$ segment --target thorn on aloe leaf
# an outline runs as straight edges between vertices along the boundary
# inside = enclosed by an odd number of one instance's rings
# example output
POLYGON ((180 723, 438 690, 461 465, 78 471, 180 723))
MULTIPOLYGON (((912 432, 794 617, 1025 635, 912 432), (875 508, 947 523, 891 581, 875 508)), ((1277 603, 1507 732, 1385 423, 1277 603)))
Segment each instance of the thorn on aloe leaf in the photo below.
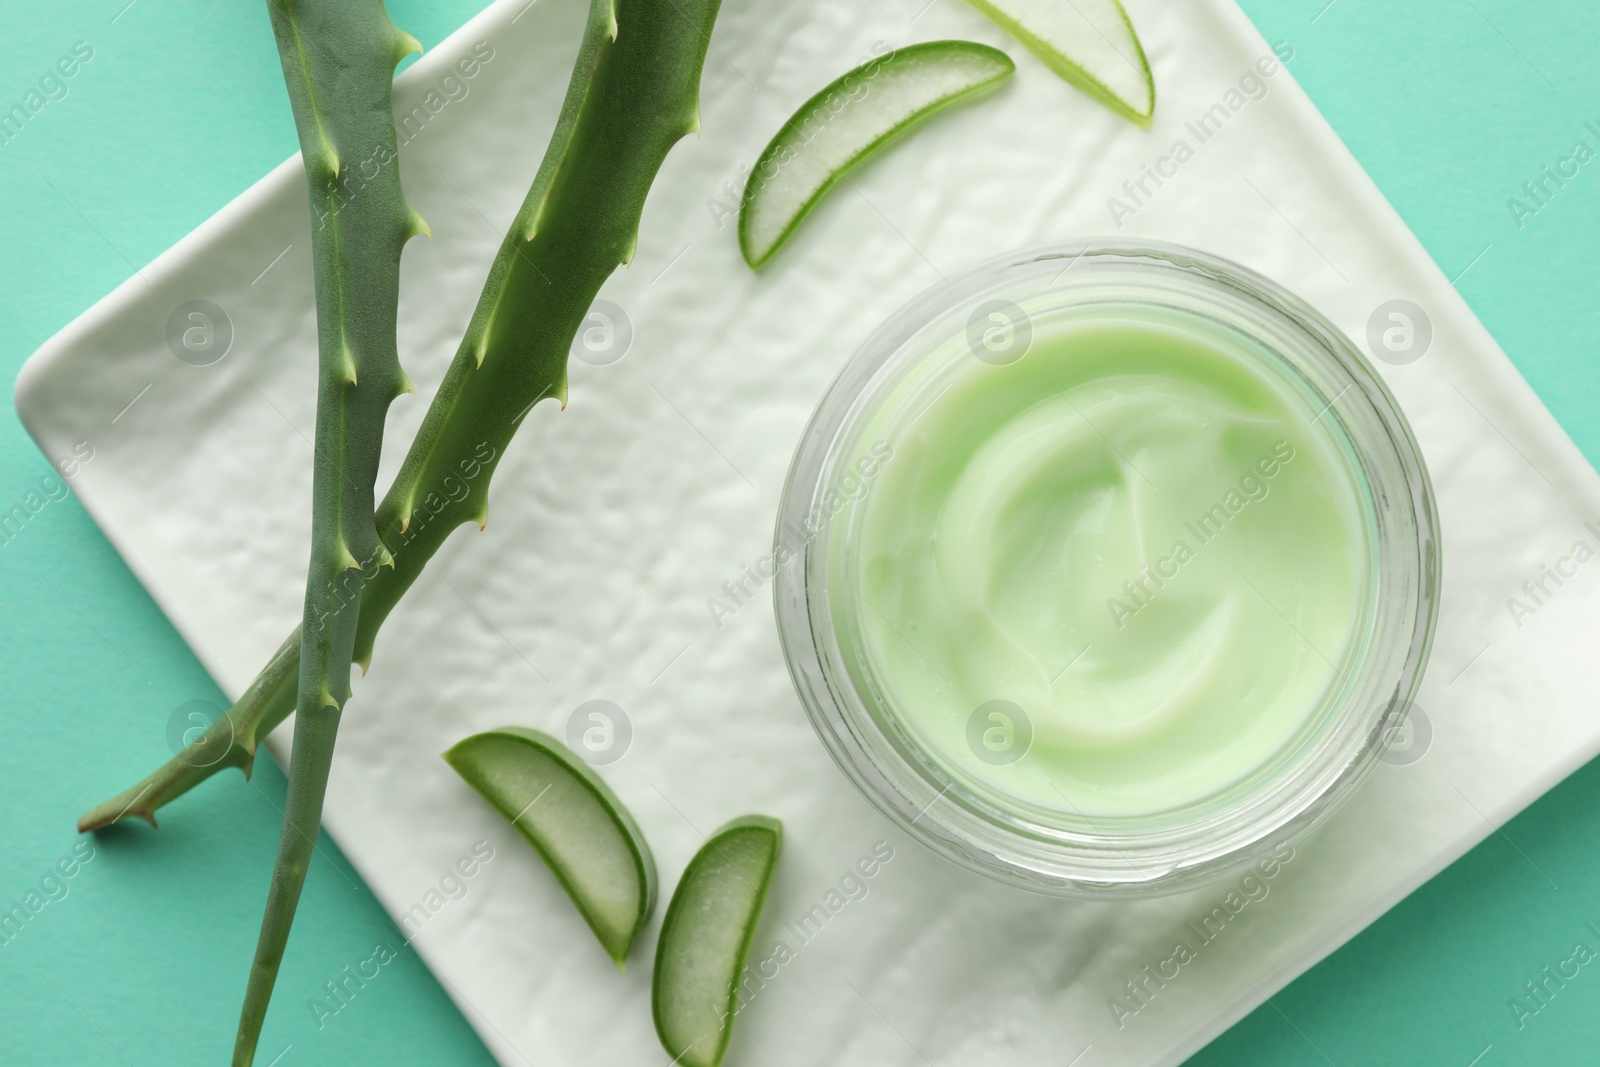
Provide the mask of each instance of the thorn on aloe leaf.
POLYGON ((418 39, 409 33, 396 27, 395 30, 396 36, 394 48, 393 64, 398 65, 407 55, 424 52, 424 47, 418 39))
POLYGON ((339 560, 339 571, 354 569, 360 569, 361 565, 354 556, 345 540, 341 537, 338 544, 339 560))
POLYGON ((424 217, 414 209, 410 209, 407 237, 424 236, 431 239, 432 235, 431 228, 424 217))
POLYGON ((405 533, 410 529, 411 519, 416 510, 416 502, 417 494, 415 480, 397 501, 399 514, 398 519, 400 532, 405 533))
POLYGON ((153 809, 145 809, 135 810, 128 808, 117 810, 107 806, 114 801, 91 810, 79 819, 76 828, 79 833, 92 833, 116 824, 130 818, 138 817, 145 820, 154 828, 159 828, 153 809))

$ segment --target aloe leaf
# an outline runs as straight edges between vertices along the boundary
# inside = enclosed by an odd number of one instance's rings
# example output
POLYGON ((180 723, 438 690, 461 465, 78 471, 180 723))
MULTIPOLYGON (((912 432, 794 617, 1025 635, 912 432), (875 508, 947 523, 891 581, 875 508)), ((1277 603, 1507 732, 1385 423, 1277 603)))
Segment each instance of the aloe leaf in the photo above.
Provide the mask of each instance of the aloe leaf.
POLYGON ((775 253, 809 212, 845 174, 890 141, 954 103, 998 85, 1014 72, 1014 64, 1003 52, 974 42, 949 40, 923 43, 891 51, 841 76, 804 103, 772 139, 754 165, 742 198, 739 225, 740 250, 751 268, 759 268, 775 253))
POLYGON ((300 659, 300 628, 296 628, 234 706, 184 749, 157 770, 127 790, 99 804, 79 819, 78 832, 90 832, 127 818, 139 817, 156 826, 155 811, 222 769, 238 766, 248 778, 260 739, 294 710, 300 659))
POLYGON ((969 0, 974 6, 1003 28, 1065 80, 1141 127, 1148 127, 1155 106, 1155 87, 1149 63, 1135 30, 1119 0, 969 0))
POLYGON ((351 593, 365 576, 392 560, 373 519, 374 489, 385 418, 391 401, 412 389, 398 361, 396 334, 400 255, 406 241, 427 228, 401 192, 391 96, 394 66, 421 45, 389 21, 382 0, 267 0, 301 148, 313 220, 312 251, 317 311, 319 360, 312 503, 312 543, 301 630, 296 724, 282 834, 236 1039, 234 1064, 251 1064, 317 836, 338 723, 350 690, 351 657, 360 602, 351 593))
MULTIPOLYGON (((379 528, 394 561, 363 582, 353 659, 366 667, 383 622, 454 528, 487 520, 487 486, 504 449, 534 404, 566 395, 566 353, 603 280, 632 256, 645 197, 666 154, 681 137, 697 131, 700 76, 720 0, 594 0, 559 122, 532 188, 499 249, 466 334, 392 486, 378 509, 379 528)), ((149 778, 84 815, 85 829, 138 815, 154 822, 154 810, 225 766, 249 767, 256 740, 266 736, 294 707, 291 679, 298 668, 298 650, 271 662, 224 718, 239 748, 224 761, 199 765, 204 737, 149 778)))
POLYGON ((690 861, 669 903, 659 937, 652 984, 652 1006, 657 1032, 664 1048, 683 1067, 718 1067, 726 1051, 737 1006, 738 984, 778 858, 782 835, 781 822, 768 817, 751 815, 736 819, 717 830, 690 861))
POLYGON ((549 866, 619 970, 655 906, 656 868, 642 832, 622 803, 599 776, 557 740, 536 730, 509 726, 467 737, 442 756, 460 776, 512 823, 549 866))

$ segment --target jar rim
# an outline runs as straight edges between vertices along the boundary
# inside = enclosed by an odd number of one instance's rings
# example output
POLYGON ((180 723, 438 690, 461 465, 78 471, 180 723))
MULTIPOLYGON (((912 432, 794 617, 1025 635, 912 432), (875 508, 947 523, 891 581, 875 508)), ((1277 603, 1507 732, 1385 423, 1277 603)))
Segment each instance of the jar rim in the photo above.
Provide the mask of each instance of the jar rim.
POLYGON ((923 292, 894 313, 855 350, 825 394, 798 444, 780 502, 774 541, 779 567, 772 586, 779 633, 788 669, 812 725, 839 767, 871 803, 912 836, 962 866, 1024 888, 1057 895, 1105 897, 1175 892, 1234 872, 1320 824, 1371 772, 1409 710, 1426 662, 1437 616, 1440 575, 1437 510, 1428 474, 1409 426, 1388 388, 1349 339, 1303 299, 1251 269, 1203 251, 1157 242, 1099 238, 1023 250, 980 264, 923 292), (1283 755, 1279 778, 1244 802, 1172 819, 1096 819, 1090 830, 1048 825, 982 795, 874 717, 845 666, 827 597, 827 562, 833 522, 821 521, 834 462, 849 450, 867 398, 908 371, 983 301, 1007 297, 1074 299, 1089 307, 1114 289, 1197 314, 1214 314, 1282 359, 1326 405, 1324 411, 1350 440, 1375 524, 1376 601, 1366 656, 1352 684, 1341 718, 1303 752, 1283 755))

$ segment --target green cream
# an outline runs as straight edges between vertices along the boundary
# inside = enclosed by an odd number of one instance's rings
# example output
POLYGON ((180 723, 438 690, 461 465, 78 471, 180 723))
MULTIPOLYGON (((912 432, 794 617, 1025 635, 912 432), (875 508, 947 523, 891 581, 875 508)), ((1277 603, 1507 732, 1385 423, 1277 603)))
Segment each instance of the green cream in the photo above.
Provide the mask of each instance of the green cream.
POLYGON ((1313 727, 1336 693, 1372 598, 1367 513, 1349 460, 1312 397, 1295 391, 1266 354, 1199 320, 1149 309, 1105 310, 1035 324, 1033 342, 1020 361, 997 367, 964 353, 928 360, 929 371, 909 374, 864 422, 853 468, 868 475, 851 506, 839 510, 829 571, 830 601, 858 682, 879 694, 887 715, 944 769, 999 803, 1083 816, 1151 814, 1200 801, 1250 776, 1313 727))

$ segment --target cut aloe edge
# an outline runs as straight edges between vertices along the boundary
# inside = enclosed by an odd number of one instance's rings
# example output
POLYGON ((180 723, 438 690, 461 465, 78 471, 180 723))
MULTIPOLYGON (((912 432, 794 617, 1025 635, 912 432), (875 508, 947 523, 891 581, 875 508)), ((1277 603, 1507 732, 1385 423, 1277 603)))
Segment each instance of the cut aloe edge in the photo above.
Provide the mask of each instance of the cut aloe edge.
POLYGON ((1155 88, 1150 66, 1133 26, 1119 0, 969 0, 978 9, 1013 36, 1065 80, 1141 127, 1149 127, 1155 103, 1155 88))
POLYGON ((665 1051, 682 1067, 719 1067, 727 1048, 737 1007, 739 982, 781 847, 782 827, 777 819, 753 815, 735 819, 717 830, 689 863, 668 905, 659 937, 652 984, 652 1006, 657 1032, 665 1051))
POLYGON ((803 104, 775 135, 753 167, 741 201, 739 238, 742 255, 752 268, 758 268, 772 256, 826 192, 850 170, 882 146, 953 103, 998 85, 1014 71, 1014 64, 1004 52, 975 42, 947 40, 923 43, 890 51, 838 78, 803 104))
POLYGON ((597 774, 554 737, 529 728, 508 727, 468 736, 442 755, 464 780, 510 821, 546 862, 619 970, 654 907, 656 880, 654 861, 641 831, 622 803, 597 774))

